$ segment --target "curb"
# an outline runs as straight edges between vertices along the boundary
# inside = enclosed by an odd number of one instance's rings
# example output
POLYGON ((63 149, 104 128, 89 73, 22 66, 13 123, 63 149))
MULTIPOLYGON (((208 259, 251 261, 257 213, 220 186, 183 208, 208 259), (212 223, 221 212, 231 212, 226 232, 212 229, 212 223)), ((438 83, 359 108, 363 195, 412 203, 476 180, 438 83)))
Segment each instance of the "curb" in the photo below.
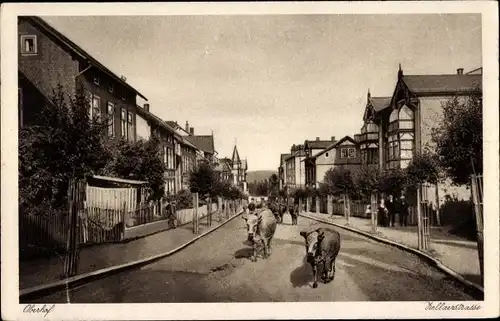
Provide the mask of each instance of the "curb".
POLYGON ((458 273, 445 265, 440 261, 425 253, 421 251, 399 243, 380 237, 371 234, 352 227, 341 225, 337 223, 330 222, 323 219, 310 216, 309 215, 300 213, 299 216, 314 220, 320 222, 338 227, 364 236, 375 240, 398 248, 403 250, 414 254, 426 260, 443 272, 458 281, 467 288, 468 292, 475 297, 481 297, 484 301, 484 288, 472 282, 467 280, 458 273))
POLYGON ((172 255, 194 243, 201 238, 213 232, 231 221, 243 213, 242 209, 239 212, 220 224, 199 235, 187 242, 170 251, 147 258, 134 261, 119 265, 114 266, 75 276, 58 281, 25 289, 19 291, 19 298, 20 304, 24 300, 28 300, 53 293, 63 289, 67 289, 75 287, 109 275, 118 273, 128 269, 143 266, 172 255))

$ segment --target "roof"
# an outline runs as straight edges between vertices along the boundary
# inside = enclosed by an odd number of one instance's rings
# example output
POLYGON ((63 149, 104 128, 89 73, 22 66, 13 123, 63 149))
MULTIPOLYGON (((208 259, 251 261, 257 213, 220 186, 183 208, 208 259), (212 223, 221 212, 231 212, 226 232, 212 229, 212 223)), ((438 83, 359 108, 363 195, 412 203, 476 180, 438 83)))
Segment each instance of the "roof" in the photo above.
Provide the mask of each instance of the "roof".
POLYGON ((390 105, 392 97, 370 97, 368 100, 367 104, 372 106, 375 111, 378 112, 386 108, 390 105))
POLYGON ((82 58, 87 60, 91 65, 99 69, 104 72, 130 90, 134 91, 138 95, 147 101, 147 98, 143 95, 137 90, 124 81, 121 77, 118 76, 94 58, 88 53, 79 46, 65 36, 47 23, 42 19, 38 17, 34 16, 20 16, 19 19, 23 19, 27 20, 36 26, 42 29, 51 35, 55 38, 65 47, 69 50, 78 55, 82 58))
POLYGON ((451 93, 473 91, 478 88, 482 89, 482 75, 478 74, 461 75, 459 74, 453 74, 449 75, 404 75, 402 79, 410 91, 416 94, 435 93, 451 93))
POLYGON ((215 153, 213 136, 211 135, 192 135, 190 136, 186 136, 185 138, 199 149, 205 152, 211 153, 215 153))
POLYGON ((133 180, 127 179, 119 178, 104 176, 95 175, 91 177, 94 179, 108 181, 119 183, 122 183, 134 185, 143 185, 149 183, 146 181, 133 180))
POLYGON ((347 140, 351 141, 352 143, 357 144, 357 143, 352 137, 348 136, 344 136, 343 138, 336 142, 332 144, 326 148, 322 151, 311 157, 310 158, 310 159, 314 159, 335 148, 339 147, 340 144, 347 140))
POLYGON ((280 157, 280 166, 292 155, 288 153, 285 154, 281 154, 280 157))
POLYGON ((230 170, 232 166, 232 163, 230 159, 228 158, 221 158, 223 159, 219 159, 219 162, 217 166, 216 165, 216 170, 221 171, 226 170, 230 170))
POLYGON ((156 124, 161 126, 163 128, 172 133, 176 138, 181 139, 182 137, 176 133, 175 129, 170 126, 164 121, 160 118, 152 113, 146 110, 140 106, 136 106, 136 110, 138 114, 152 121, 156 124))
POLYGON ((232 158, 233 163, 234 162, 240 162, 240 158, 239 153, 235 144, 233 151, 232 158))
POLYGON ((312 149, 323 149, 327 147, 332 144, 332 141, 330 140, 306 140, 304 144, 305 145, 306 143, 308 147, 312 149))

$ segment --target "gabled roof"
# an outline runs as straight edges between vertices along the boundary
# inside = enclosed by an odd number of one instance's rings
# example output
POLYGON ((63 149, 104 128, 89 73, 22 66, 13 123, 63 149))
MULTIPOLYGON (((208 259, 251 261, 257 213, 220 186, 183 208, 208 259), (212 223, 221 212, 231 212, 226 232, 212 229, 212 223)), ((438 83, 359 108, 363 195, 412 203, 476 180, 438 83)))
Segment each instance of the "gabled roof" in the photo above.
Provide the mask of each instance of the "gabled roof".
POLYGON ((323 149, 327 147, 333 143, 331 140, 306 140, 304 143, 304 145, 311 149, 323 149))
POLYGON ((446 93, 452 94, 460 92, 474 91, 476 89, 482 89, 482 75, 478 74, 452 74, 450 75, 405 75, 401 78, 410 91, 415 94, 446 93))
POLYGON ((310 159, 314 159, 335 148, 340 147, 341 144, 346 141, 350 141, 351 142, 355 145, 357 145, 357 143, 352 137, 348 136, 344 136, 343 138, 331 145, 322 151, 311 157, 310 158, 310 159))
POLYGON ((235 163, 240 163, 241 161, 238 150, 237 151, 237 147, 235 144, 233 151, 232 158, 232 162, 235 163))
POLYGON ((228 158, 221 158, 223 159, 219 159, 219 162, 217 166, 216 165, 216 170, 223 171, 230 171, 232 167, 232 163, 230 159, 228 158))
POLYGON ((214 140, 212 135, 193 135, 189 136, 184 137, 199 149, 205 152, 213 154, 215 152, 214 145, 214 140))
POLYGON ((147 98, 143 95, 137 90, 131 86, 118 76, 98 61, 76 44, 54 28, 42 19, 38 17, 34 16, 20 16, 19 19, 28 21, 36 27, 49 34, 54 38, 64 47, 68 50, 86 60, 92 66, 99 69, 130 90, 134 91, 138 95, 147 101, 147 98))
POLYGON ((391 100, 392 97, 370 97, 368 101, 367 105, 372 107, 375 111, 376 112, 378 112, 390 106, 391 100))

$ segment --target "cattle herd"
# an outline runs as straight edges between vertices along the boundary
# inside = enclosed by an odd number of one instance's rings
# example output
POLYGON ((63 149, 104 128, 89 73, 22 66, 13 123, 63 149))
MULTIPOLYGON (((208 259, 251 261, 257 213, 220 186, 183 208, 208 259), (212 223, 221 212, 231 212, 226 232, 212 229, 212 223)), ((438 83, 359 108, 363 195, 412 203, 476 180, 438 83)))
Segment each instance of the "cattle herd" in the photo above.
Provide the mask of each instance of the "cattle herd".
MULTIPOLYGON (((251 261, 256 262, 259 250, 263 250, 263 258, 266 259, 271 255, 271 245, 278 223, 283 223, 283 218, 286 213, 290 214, 292 221, 292 225, 297 225, 298 209, 297 205, 288 206, 282 203, 269 203, 263 208, 257 210, 255 204, 251 203, 244 209, 245 214, 241 217, 245 220, 247 228, 247 239, 252 245, 252 250, 251 261)), ((318 267, 322 267, 322 279, 324 283, 328 283, 334 279, 335 275, 335 262, 341 246, 340 234, 336 230, 325 228, 319 228, 309 231, 301 231, 300 235, 305 239, 306 259, 311 266, 313 274, 313 288, 317 288, 318 267)))

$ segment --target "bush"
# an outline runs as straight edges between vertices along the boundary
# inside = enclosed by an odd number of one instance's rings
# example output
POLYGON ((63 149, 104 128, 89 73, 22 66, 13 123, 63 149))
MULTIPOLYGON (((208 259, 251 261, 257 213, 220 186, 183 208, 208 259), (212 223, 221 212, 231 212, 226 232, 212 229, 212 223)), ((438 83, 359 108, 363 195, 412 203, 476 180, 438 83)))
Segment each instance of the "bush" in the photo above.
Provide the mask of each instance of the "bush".
POLYGON ((37 124, 28 124, 19 130, 19 200, 20 212, 40 215, 51 213, 57 209, 66 210, 67 206, 67 193, 70 179, 84 179, 99 172, 110 159, 111 153, 104 143, 104 139, 108 124, 106 120, 89 119, 89 104, 82 92, 78 91, 74 97, 69 97, 62 91, 62 87, 58 86, 54 91, 51 99, 51 103, 41 108, 37 124), (71 102, 68 106, 65 101, 71 102))

